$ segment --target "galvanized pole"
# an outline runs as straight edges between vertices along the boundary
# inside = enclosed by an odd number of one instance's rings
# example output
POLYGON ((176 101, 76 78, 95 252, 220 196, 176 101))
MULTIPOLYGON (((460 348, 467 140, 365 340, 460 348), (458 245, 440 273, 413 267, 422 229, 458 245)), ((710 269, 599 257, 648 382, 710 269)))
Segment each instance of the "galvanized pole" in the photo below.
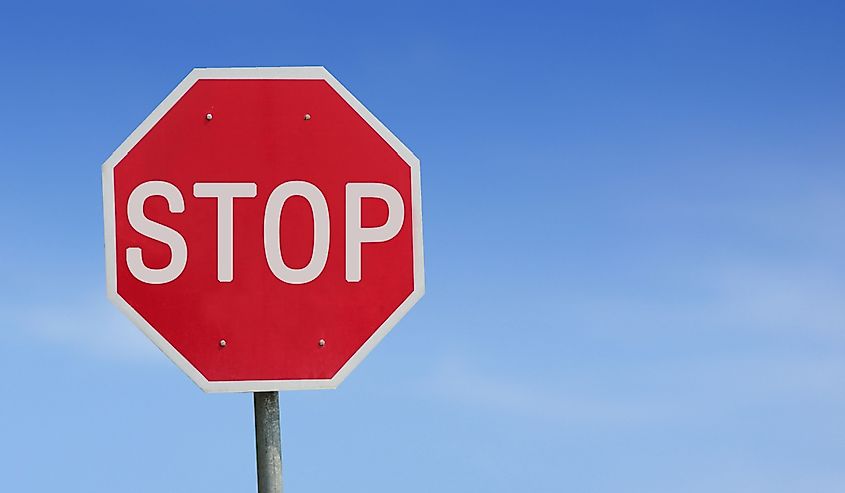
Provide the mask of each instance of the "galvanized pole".
POLYGON ((280 427, 279 396, 278 392, 254 392, 254 401, 258 493, 282 493, 283 489, 280 427))

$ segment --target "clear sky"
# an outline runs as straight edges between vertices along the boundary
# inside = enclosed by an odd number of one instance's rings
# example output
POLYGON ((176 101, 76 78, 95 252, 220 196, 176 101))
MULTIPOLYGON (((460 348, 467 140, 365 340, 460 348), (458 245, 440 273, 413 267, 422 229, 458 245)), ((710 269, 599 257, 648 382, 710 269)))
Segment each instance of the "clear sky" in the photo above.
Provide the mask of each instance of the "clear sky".
POLYGON ((290 492, 360 491, 365 492, 841 492, 845 490, 845 7, 839 1, 559 2, 495 5, 491 2, 205 2, 4 2, 0 8, 0 232, 0 335, 0 491, 232 492, 255 489, 251 397, 245 394, 205 395, 105 300, 100 164, 194 66, 324 65, 422 159, 427 295, 337 391, 283 393, 281 400, 286 485, 290 492))

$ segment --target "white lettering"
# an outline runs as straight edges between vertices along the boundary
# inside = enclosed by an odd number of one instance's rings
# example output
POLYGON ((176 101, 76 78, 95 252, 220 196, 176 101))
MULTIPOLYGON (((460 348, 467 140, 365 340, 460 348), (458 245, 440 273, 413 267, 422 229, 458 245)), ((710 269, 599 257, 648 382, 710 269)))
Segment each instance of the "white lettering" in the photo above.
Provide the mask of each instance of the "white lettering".
POLYGON ((141 184, 133 190, 128 199, 127 208, 128 219, 131 226, 139 233, 150 238, 167 244, 171 251, 171 261, 167 266, 157 269, 147 267, 143 260, 141 247, 129 247, 126 251, 127 266, 134 277, 145 283, 152 284, 162 284, 170 282, 177 278, 184 270, 187 260, 187 246, 183 237, 176 231, 166 226, 151 220, 144 215, 144 203, 150 196, 161 196, 165 198, 168 204, 168 208, 171 213, 183 213, 185 208, 183 198, 179 190, 172 184, 161 181, 150 181, 141 184))
POLYGON ((404 204, 401 196, 396 189, 386 184, 378 183, 347 183, 346 188, 346 242, 346 272, 345 277, 348 282, 359 282, 361 278, 361 244, 366 243, 385 242, 396 236, 401 229, 404 221, 404 204), (388 205, 388 216, 386 221, 382 226, 363 228, 361 220, 361 204, 363 198, 375 198, 383 200, 388 205))
POLYGON ((328 257, 330 228, 328 207, 325 198, 318 188, 309 182, 301 181, 290 181, 282 184, 275 188, 268 199, 265 210, 264 221, 264 242, 265 254, 268 265, 275 276, 284 282, 292 284, 305 284, 315 279, 322 272, 328 257), (301 196, 307 200, 311 208, 314 222, 313 233, 314 237, 312 255, 308 264, 304 268, 296 269, 288 267, 283 260, 281 248, 280 233, 281 212, 286 200, 293 196, 301 196))
POLYGON ((257 187, 255 183, 195 183, 193 187, 194 196, 198 198, 217 198, 217 277, 219 282, 231 282, 233 278, 233 210, 235 198, 254 198, 257 193, 257 187))

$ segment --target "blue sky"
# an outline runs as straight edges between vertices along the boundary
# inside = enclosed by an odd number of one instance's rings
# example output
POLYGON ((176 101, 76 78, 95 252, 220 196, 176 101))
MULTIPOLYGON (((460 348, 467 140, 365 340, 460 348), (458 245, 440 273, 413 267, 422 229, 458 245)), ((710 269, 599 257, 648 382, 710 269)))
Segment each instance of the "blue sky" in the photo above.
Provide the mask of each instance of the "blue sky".
POLYGON ((427 295, 337 391, 284 393, 281 402, 286 485, 291 492, 333 491, 838 492, 845 490, 845 94, 845 10, 839 2, 547 2, 494 6, 487 2, 339 2, 199 2, 5 3, 0 9, 0 167, 5 181, 0 199, 0 276, 2 402, 0 413, 0 490, 41 491, 250 491, 255 487, 251 396, 205 395, 106 301, 104 291, 100 165, 149 112, 195 66, 324 65, 422 159, 427 295))

